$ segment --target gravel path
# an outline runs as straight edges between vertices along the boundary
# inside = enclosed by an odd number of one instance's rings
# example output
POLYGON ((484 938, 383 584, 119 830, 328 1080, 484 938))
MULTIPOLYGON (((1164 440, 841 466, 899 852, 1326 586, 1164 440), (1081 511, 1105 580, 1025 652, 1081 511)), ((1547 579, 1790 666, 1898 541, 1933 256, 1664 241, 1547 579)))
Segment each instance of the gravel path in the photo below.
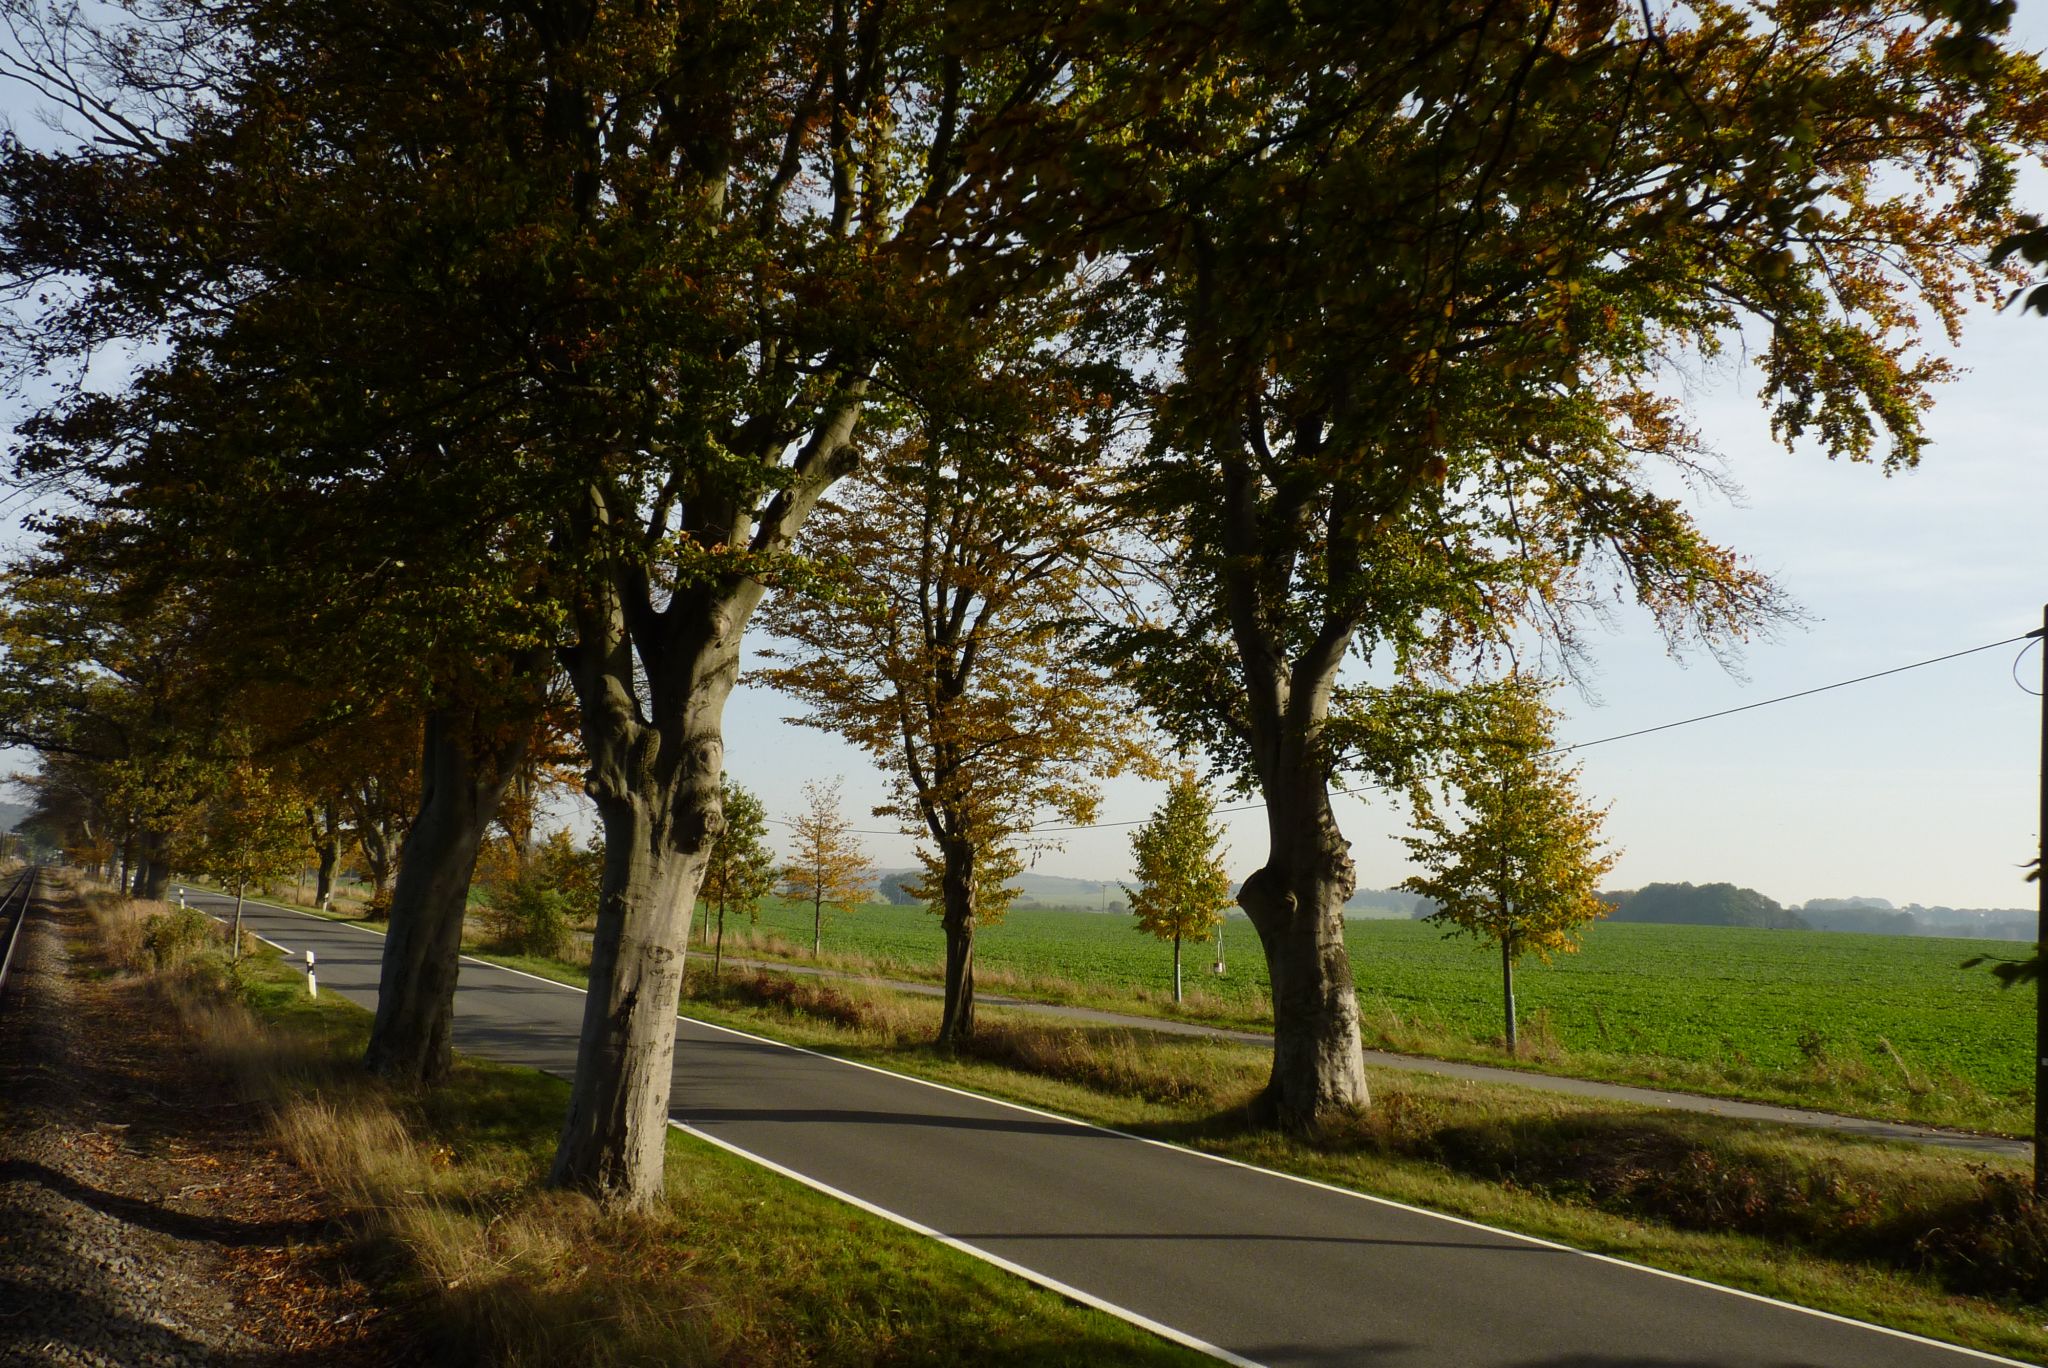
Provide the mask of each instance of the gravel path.
POLYGON ((62 895, 30 919, 0 1007, 0 1365, 189 1365, 374 1364, 399 1360, 373 1343, 390 1337, 370 1331, 377 1311, 337 1262, 346 1238, 327 1199, 262 1140, 252 1111, 206 1070, 178 1028, 172 1007, 135 980, 98 963, 89 917, 62 895))

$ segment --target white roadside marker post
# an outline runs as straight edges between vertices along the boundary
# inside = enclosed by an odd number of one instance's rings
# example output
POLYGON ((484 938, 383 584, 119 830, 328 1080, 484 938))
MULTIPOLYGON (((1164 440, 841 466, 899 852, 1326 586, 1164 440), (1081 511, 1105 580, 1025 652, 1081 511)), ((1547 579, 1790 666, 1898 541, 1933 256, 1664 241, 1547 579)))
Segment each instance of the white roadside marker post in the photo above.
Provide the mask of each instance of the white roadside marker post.
POLYGON ((305 959, 308 991, 311 998, 317 998, 318 994, 317 979, 315 972, 315 952, 309 947, 305 952, 305 959))

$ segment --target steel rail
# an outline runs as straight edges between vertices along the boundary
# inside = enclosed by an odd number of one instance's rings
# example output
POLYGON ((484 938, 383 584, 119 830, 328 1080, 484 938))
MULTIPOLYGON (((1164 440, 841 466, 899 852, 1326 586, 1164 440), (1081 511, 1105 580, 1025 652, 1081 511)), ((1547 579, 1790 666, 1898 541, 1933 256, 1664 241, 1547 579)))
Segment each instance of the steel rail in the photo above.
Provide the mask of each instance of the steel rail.
POLYGON ((4 952, 0 952, 0 989, 4 989, 7 976, 26 915, 39 868, 32 864, 23 870, 15 885, 0 900, 0 916, 4 916, 8 905, 19 899, 19 905, 15 910, 13 923, 7 931, 4 952))

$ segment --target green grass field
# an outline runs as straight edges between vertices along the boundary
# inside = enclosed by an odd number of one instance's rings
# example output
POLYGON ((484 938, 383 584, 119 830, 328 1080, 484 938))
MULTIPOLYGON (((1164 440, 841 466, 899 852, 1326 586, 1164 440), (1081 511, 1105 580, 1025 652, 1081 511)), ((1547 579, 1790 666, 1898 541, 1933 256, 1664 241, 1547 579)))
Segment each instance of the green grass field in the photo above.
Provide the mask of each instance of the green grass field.
MULTIPOLYGON (((1520 964, 1516 983, 1525 1036, 1536 1066, 2021 1131, 2031 1102, 2032 992, 2002 990, 1987 972, 1959 967, 1988 946, 1982 941, 1632 924, 1595 924, 1578 954, 1520 964)), ((1500 1035, 1498 960, 1490 950, 1414 921, 1354 921, 1348 934, 1368 1043, 1482 1057, 1500 1035)), ((1097 1003, 1128 996, 1157 1011, 1171 990, 1170 947, 1138 933, 1128 915, 1020 909, 978 936, 977 959, 986 988, 1097 1003)), ((826 923, 825 952, 868 959, 879 969, 927 979, 937 974, 942 943, 937 920, 922 909, 873 905, 826 923)), ((1226 928, 1227 975, 1212 976, 1208 945, 1186 946, 1189 1015, 1252 1024, 1270 1020, 1263 961, 1249 923, 1238 917, 1226 928)), ((808 957, 810 909, 770 905, 757 927, 808 957)))

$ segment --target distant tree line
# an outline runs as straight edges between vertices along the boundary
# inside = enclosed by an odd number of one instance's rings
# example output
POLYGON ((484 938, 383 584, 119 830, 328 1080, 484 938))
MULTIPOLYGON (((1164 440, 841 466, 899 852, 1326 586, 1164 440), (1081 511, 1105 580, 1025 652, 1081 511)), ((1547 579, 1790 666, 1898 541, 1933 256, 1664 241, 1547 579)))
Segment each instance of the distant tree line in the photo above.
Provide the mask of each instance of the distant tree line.
MULTIPOLYGON (((1862 897, 1814 899, 1787 907, 1757 890, 1728 883, 1656 882, 1635 890, 1603 891, 1599 896, 1611 909, 1608 920, 1617 922, 1746 927, 1777 930, 1811 930, 1893 935, 1916 935, 2025 940, 2034 936, 2033 914, 2022 909, 1969 909, 1913 904, 1900 908, 1883 899, 1862 897)), ((1419 920, 1430 913, 1420 908, 1411 914, 1419 920)))

